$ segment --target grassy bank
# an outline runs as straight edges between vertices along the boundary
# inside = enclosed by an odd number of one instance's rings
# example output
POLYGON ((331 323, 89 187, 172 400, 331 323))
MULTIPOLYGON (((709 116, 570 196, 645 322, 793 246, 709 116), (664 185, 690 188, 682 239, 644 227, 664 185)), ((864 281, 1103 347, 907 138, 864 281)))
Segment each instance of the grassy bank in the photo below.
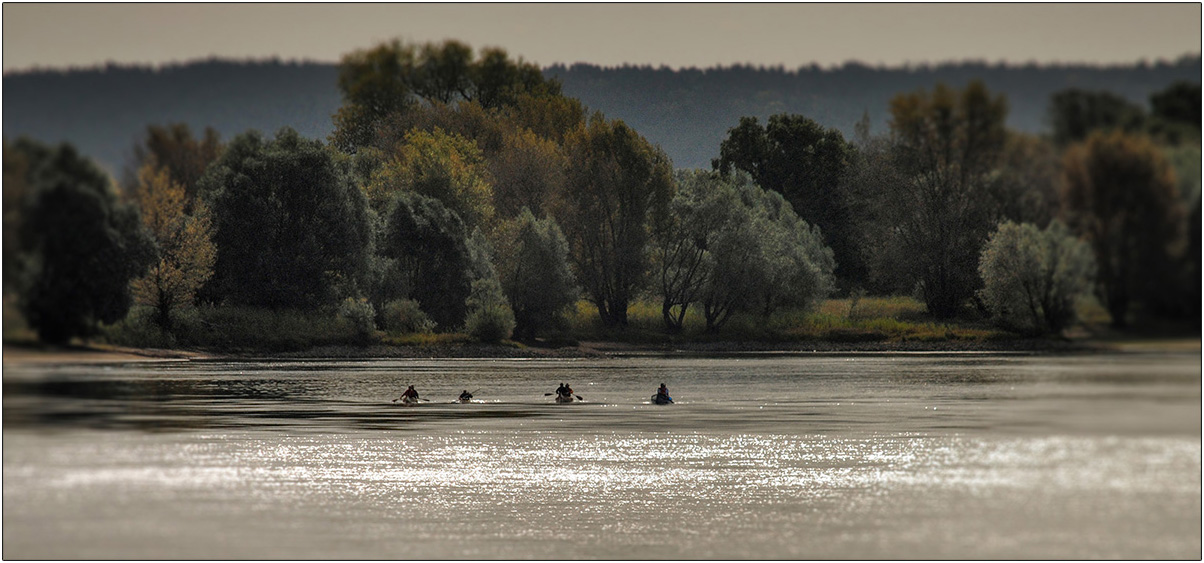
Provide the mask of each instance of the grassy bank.
POLYGON ((666 334, 659 305, 647 302, 638 302, 629 309, 629 326, 622 331, 603 327, 593 306, 581 301, 569 315, 567 335, 576 340, 589 341, 614 341, 635 344, 655 344, 729 342, 795 343, 816 341, 846 343, 883 342, 941 342, 952 341, 975 342, 1017 338, 1013 334, 993 327, 982 321, 939 322, 928 316, 922 303, 908 297, 886 297, 882 298, 840 299, 827 300, 811 311, 787 310, 776 312, 768 317, 752 314, 736 315, 716 333, 708 333, 701 310, 695 306, 688 311, 681 334, 666 334))
MULTIPOLYGON (((370 331, 333 311, 276 311, 227 307, 202 307, 176 315, 171 331, 163 331, 151 321, 151 311, 136 307, 125 320, 104 328, 86 344, 125 350, 183 350, 222 356, 361 357, 479 357, 580 356, 647 351, 679 351, 709 353, 740 351, 777 351, 1056 350, 1105 348, 1134 336, 1109 332, 1097 304, 1085 303, 1080 315, 1093 321, 1076 326, 1069 337, 1026 338, 997 327, 971 313, 956 321, 938 321, 927 314, 922 303, 906 296, 827 300, 810 311, 786 310, 769 315, 735 315, 719 332, 707 333, 701 311, 692 307, 679 334, 666 333, 659 305, 648 301, 636 302, 629 310, 629 327, 621 330, 603 327, 593 306, 582 300, 566 316, 561 330, 533 342, 480 343, 463 333, 405 333, 380 330, 370 331)), ((5 306, 5 345, 37 346, 34 335, 11 307, 5 306)))

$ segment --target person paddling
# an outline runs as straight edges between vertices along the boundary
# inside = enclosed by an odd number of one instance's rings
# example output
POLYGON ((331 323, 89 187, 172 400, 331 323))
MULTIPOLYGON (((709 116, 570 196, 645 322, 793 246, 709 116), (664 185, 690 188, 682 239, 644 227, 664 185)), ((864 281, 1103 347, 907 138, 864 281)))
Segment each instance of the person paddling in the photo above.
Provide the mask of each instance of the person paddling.
POLYGON ((572 402, 573 391, 571 387, 565 383, 561 383, 560 387, 557 388, 556 393, 558 402, 572 402))
POLYGON ((419 402, 419 393, 415 389, 413 385, 409 385, 407 389, 403 393, 399 399, 395 399, 394 402, 400 400, 404 402, 419 402))
POLYGON ((668 390, 665 384, 661 383, 656 393, 652 398, 653 403, 664 404, 673 403, 672 399, 669 395, 668 390))
POLYGON ((657 391, 657 395, 667 398, 669 397, 669 393, 665 384, 666 383, 661 383, 657 391))
POLYGON ((474 396, 468 390, 464 390, 459 396, 459 401, 463 402, 467 402, 471 400, 474 396))

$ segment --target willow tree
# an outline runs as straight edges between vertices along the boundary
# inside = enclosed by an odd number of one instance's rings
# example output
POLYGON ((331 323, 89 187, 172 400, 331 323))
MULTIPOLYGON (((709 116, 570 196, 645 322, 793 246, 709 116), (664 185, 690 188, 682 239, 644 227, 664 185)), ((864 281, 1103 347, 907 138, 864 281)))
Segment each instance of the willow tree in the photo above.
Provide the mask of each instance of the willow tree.
POLYGON ((980 293, 985 304, 995 318, 1006 327, 1032 333, 1058 333, 1076 319, 1075 300, 1090 290, 1095 272, 1094 258, 1088 245, 1074 236, 1064 224, 1055 220, 1045 229, 1026 223, 1003 222, 990 236, 982 251, 979 270, 985 285, 980 293))
POLYGON ((746 179, 719 189, 733 192, 734 200, 721 196, 725 209, 712 208, 714 212, 724 214, 725 220, 713 224, 716 230, 705 239, 706 249, 701 254, 703 274, 698 295, 708 332, 717 332, 735 313, 744 312, 767 317, 780 308, 790 306, 806 310, 832 292, 835 263, 832 250, 824 245, 821 231, 800 218, 779 192, 762 189, 746 179))
POLYGON ((730 228, 745 228, 741 221, 743 208, 735 182, 748 179, 743 172, 723 179, 718 173, 693 170, 676 172, 677 191, 670 203, 668 216, 656 229, 651 247, 654 276, 662 304, 662 318, 667 332, 676 333, 683 329, 684 320, 691 305, 698 302, 715 272, 713 258, 716 243, 730 228))

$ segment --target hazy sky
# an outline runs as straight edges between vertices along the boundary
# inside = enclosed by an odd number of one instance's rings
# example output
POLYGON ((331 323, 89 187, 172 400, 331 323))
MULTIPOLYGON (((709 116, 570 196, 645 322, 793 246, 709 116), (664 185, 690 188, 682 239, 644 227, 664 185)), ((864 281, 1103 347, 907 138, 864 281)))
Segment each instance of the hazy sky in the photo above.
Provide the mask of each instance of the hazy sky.
POLYGON ((111 61, 122 63, 159 63, 211 57, 304 59, 334 62, 344 53, 395 37, 415 41, 460 38, 474 47, 496 45, 537 64, 588 62, 602 65, 637 64, 704 67, 737 63, 834 66, 850 60, 889 65, 957 60, 1117 63, 1174 58, 1201 52, 1201 5, 1196 3, 1161 4, 543 4, 3 4, 3 70, 8 71, 34 67, 88 66, 111 61))

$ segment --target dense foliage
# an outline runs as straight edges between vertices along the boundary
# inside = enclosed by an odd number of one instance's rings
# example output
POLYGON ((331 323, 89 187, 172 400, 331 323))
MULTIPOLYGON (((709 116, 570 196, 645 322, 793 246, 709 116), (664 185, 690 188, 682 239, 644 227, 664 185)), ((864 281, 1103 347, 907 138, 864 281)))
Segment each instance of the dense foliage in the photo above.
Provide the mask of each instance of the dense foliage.
POLYGON ((779 193, 759 187, 745 174, 722 175, 697 170, 678 172, 679 191, 670 203, 670 214, 657 230, 652 250, 664 323, 668 332, 680 332, 689 307, 694 303, 701 304, 708 332, 716 332, 737 312, 749 312, 766 317, 786 305, 805 310, 832 291, 834 263, 831 250, 823 244, 821 232, 801 219, 779 193))
POLYGON ((473 279, 468 233, 459 217, 437 200, 414 192, 405 191, 397 195, 388 214, 380 245, 382 255, 392 260, 391 265, 399 275, 394 278, 400 281, 393 288, 396 298, 414 298, 441 330, 452 330, 462 325, 466 314, 465 301, 469 296, 473 279))
MULTIPOLYGON (((1010 99, 981 81, 907 91, 876 108, 864 108, 850 140, 812 113, 745 114, 720 124, 728 133, 711 146, 713 171, 678 169, 665 152, 626 122, 589 109, 534 67, 493 48, 476 51, 454 40, 435 44, 388 43, 346 56, 337 81, 344 98, 328 145, 285 127, 271 139, 251 130, 223 145, 212 128, 197 139, 185 124, 146 127, 117 196, 110 178, 66 147, 48 148, 24 140, 4 147, 5 293, 46 341, 60 342, 119 320, 112 333, 140 342, 230 344, 228 334, 239 334, 277 350, 303 345, 286 335, 251 335, 326 318, 331 327, 306 327, 314 342, 358 343, 467 338, 483 341, 561 339, 588 315, 603 338, 643 338, 649 317, 661 339, 708 333, 826 334, 841 339, 820 303, 835 293, 851 296, 844 319, 853 323, 858 302, 880 295, 918 294, 929 317, 981 319, 987 313, 1015 332, 1058 333, 1073 322, 1085 288, 1094 286, 1116 325, 1144 318, 1199 318, 1199 86, 1176 83, 1151 95, 1149 111, 1122 95, 1086 89, 1061 91, 1048 100, 1049 135, 1025 134, 1006 128, 1010 99), (871 111, 889 114, 888 130, 875 136, 871 111)), ((875 334, 904 334, 899 326, 874 325, 875 334)))
POLYGON ((1070 147, 1065 156, 1064 215, 1071 226, 1092 245, 1099 268, 1099 293, 1116 326, 1123 326, 1129 322, 1130 305, 1136 300, 1150 306, 1161 299, 1184 251, 1184 209, 1176 194, 1174 173, 1169 163, 1148 138, 1115 131, 1093 133, 1086 142, 1070 147))
POLYGON ((220 158, 211 165, 200 181, 200 193, 212 212, 217 257, 213 277, 206 286, 203 295, 214 302, 273 308, 305 308, 336 304, 355 290, 365 272, 370 237, 366 200, 362 192, 349 181, 348 173, 321 142, 304 139, 291 129, 283 129, 270 141, 254 131, 233 138, 220 158))
POLYGON ((502 288, 513 309, 515 321, 514 334, 518 340, 532 340, 541 332, 554 328, 558 317, 577 300, 579 295, 570 265, 568 244, 560 228, 552 218, 538 219, 525 207, 519 216, 503 225, 499 231, 496 265, 502 288))
POLYGON ((423 103, 448 105, 458 101, 473 102, 486 109, 517 105, 523 96, 560 95, 559 84, 545 79, 536 65, 510 59, 503 49, 485 48, 474 58, 472 48, 459 41, 449 40, 438 44, 432 43, 420 45, 392 41, 347 55, 340 66, 338 84, 345 102, 335 117, 336 127, 332 142, 340 148, 349 151, 376 143, 381 132, 377 129, 389 119, 419 109, 423 103))
POLYGON ((846 195, 843 181, 854 155, 854 149, 838 130, 825 128, 809 118, 799 115, 780 114, 771 116, 766 126, 761 128, 756 118, 742 118, 739 125, 731 130, 719 148, 719 158, 714 161, 714 168, 725 175, 736 169, 747 172, 759 186, 781 193, 800 217, 823 232, 826 244, 833 249, 838 264, 837 275, 849 286, 866 275, 864 261, 855 242, 850 198, 846 195))
POLYGON ((933 90, 898 95, 892 102, 890 158, 902 181, 889 184, 879 193, 878 220, 889 226, 886 243, 894 255, 908 261, 907 267, 896 269, 897 275, 917 283, 930 312, 941 318, 952 318, 976 289, 978 253, 998 214, 991 193, 992 172, 999 166, 1006 137, 1004 125, 1007 109, 1006 100, 989 92, 982 83, 973 82, 961 91, 940 84, 933 90))
POLYGON ((627 325, 627 308, 643 285, 648 264, 646 248, 649 238, 649 225, 663 220, 673 192, 671 165, 665 155, 620 121, 610 121, 595 115, 589 125, 567 140, 568 165, 566 189, 555 213, 564 227, 572 252, 574 267, 578 278, 605 326, 622 327, 627 325))
POLYGON ((13 283, 19 294, 21 311, 41 340, 51 343, 66 343, 71 337, 91 335, 98 323, 112 323, 124 317, 132 304, 130 281, 142 273, 154 257, 153 241, 140 222, 137 209, 119 201, 107 176, 68 145, 52 147, 21 138, 12 146, 5 145, 6 181, 15 180, 23 192, 19 202, 20 222, 14 232, 17 269, 13 283))

